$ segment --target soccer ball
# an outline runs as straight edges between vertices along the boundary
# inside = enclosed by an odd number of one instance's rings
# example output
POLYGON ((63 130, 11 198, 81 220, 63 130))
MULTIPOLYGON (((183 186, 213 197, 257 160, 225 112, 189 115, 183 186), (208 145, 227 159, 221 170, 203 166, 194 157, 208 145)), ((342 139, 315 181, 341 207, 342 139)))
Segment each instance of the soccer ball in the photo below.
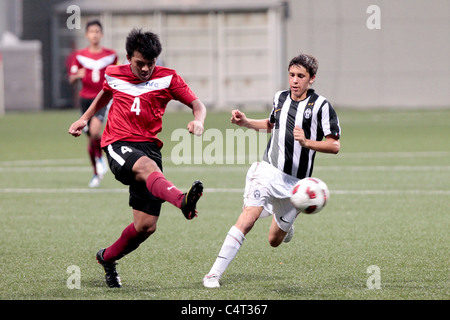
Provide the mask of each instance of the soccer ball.
POLYGON ((294 207, 301 212, 305 213, 310 214, 316 213, 322 210, 325 206, 328 200, 330 195, 329 190, 326 184, 320 179, 311 177, 302 179, 294 186, 290 200, 294 207))

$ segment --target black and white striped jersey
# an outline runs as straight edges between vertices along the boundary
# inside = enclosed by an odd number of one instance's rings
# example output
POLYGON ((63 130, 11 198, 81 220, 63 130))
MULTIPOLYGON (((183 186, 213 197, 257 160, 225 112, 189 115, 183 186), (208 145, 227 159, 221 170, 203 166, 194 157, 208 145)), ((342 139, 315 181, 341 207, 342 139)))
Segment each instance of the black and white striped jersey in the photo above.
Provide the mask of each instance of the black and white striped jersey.
POLYGON ((275 94, 273 108, 270 117, 270 122, 274 124, 272 131, 263 159, 285 173, 301 179, 312 175, 315 155, 316 151, 301 147, 300 143, 294 140, 293 130, 296 125, 302 128, 307 139, 321 141, 325 136, 332 135, 339 139, 341 132, 338 116, 332 106, 326 99, 326 98, 315 93, 313 89, 309 89, 307 93, 307 98, 301 101, 291 101, 290 90, 280 91, 275 94))

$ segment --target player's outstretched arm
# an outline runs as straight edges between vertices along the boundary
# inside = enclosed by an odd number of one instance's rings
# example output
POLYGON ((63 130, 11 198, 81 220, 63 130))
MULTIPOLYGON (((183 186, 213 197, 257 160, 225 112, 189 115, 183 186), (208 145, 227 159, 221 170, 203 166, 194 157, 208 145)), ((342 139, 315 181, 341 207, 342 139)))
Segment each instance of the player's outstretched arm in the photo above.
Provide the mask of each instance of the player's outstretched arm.
POLYGON ((75 137, 81 136, 83 129, 87 124, 90 119, 94 116, 97 111, 104 107, 108 104, 112 97, 111 93, 101 90, 85 113, 81 116, 79 120, 75 121, 69 128, 68 133, 75 137))
POLYGON ((269 134, 274 124, 270 123, 269 119, 250 119, 246 117, 245 113, 242 112, 237 109, 236 110, 232 110, 231 123, 235 124, 239 126, 244 127, 258 131, 261 130, 266 130, 269 134))

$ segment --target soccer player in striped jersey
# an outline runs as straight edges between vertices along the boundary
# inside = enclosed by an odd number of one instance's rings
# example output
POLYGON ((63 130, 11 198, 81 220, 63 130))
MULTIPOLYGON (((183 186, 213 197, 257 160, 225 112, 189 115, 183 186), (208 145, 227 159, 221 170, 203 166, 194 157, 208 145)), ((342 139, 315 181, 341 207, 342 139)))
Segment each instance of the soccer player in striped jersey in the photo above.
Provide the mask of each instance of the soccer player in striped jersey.
POLYGON ((311 55, 301 54, 291 60, 288 68, 289 90, 277 92, 274 98, 272 111, 268 119, 250 119, 242 112, 238 110, 232 110, 231 122, 239 126, 257 130, 265 130, 272 133, 262 161, 254 163, 247 172, 243 210, 236 223, 229 231, 220 250, 215 262, 209 272, 203 279, 204 286, 210 288, 220 287, 220 281, 223 274, 240 249, 247 235, 259 218, 272 215, 272 222, 269 231, 269 244, 275 248, 283 242, 289 242, 293 235, 293 224, 299 214, 290 202, 291 189, 300 179, 311 176, 316 152, 337 154, 340 149, 340 127, 337 115, 329 101, 324 97, 316 93, 311 87, 315 80, 318 67, 317 59, 311 55))
MULTIPOLYGON (((117 64, 117 55, 115 51, 111 49, 105 48, 101 45, 101 40, 103 36, 103 29, 101 23, 97 20, 92 20, 86 24, 85 36, 89 43, 89 47, 76 51, 69 70, 69 83, 73 84, 78 81, 82 81, 82 88, 79 93, 82 112, 83 113, 87 110, 103 86, 105 70, 108 66, 117 64)), ((88 137, 88 153, 93 169, 93 175, 89 185, 91 187, 98 187, 107 169, 106 164, 102 155, 102 150, 100 144, 102 131, 102 127, 106 114, 106 108, 101 108, 89 122, 85 130, 88 137)))
POLYGON ((103 88, 89 108, 69 129, 70 134, 77 137, 95 113, 113 99, 102 139, 102 146, 106 152, 111 170, 117 180, 129 186, 129 204, 132 208, 134 221, 124 229, 120 237, 110 246, 97 252, 97 260, 104 268, 106 281, 109 287, 121 287, 121 282, 116 270, 116 261, 138 248, 156 229, 162 203, 166 201, 179 208, 186 218, 190 220, 196 217, 196 204, 202 195, 203 185, 199 180, 195 181, 187 193, 182 192, 164 177, 162 170, 162 156, 160 150, 164 143, 156 136, 162 129, 162 118, 169 101, 176 99, 192 109, 193 119, 187 125, 189 132, 198 136, 203 134, 206 108, 175 70, 155 65, 162 50, 158 35, 150 32, 134 29, 128 35, 126 43, 127 58, 130 64, 107 67, 103 88))

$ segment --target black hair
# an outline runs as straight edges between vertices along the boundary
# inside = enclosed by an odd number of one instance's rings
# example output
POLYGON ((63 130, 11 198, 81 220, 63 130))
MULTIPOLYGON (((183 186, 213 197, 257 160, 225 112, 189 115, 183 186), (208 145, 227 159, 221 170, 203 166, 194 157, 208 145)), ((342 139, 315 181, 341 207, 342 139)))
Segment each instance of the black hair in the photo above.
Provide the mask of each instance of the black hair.
POLYGON ((135 51, 137 51, 142 54, 143 57, 148 60, 152 60, 158 57, 162 51, 162 47, 158 35, 149 31, 145 32, 140 29, 136 29, 131 30, 127 37, 126 42, 126 50, 128 57, 132 57, 135 51))
POLYGON ((100 27, 100 28, 103 33, 103 28, 101 22, 98 20, 93 20, 89 21, 86 25, 86 30, 85 28, 86 32, 89 28, 90 27, 95 25, 99 27, 100 27))
POLYGON ((304 67, 308 72, 309 73, 311 78, 316 75, 318 68, 318 60, 314 57, 312 55, 304 54, 300 54, 292 59, 289 64, 288 71, 292 65, 299 65, 304 67))

